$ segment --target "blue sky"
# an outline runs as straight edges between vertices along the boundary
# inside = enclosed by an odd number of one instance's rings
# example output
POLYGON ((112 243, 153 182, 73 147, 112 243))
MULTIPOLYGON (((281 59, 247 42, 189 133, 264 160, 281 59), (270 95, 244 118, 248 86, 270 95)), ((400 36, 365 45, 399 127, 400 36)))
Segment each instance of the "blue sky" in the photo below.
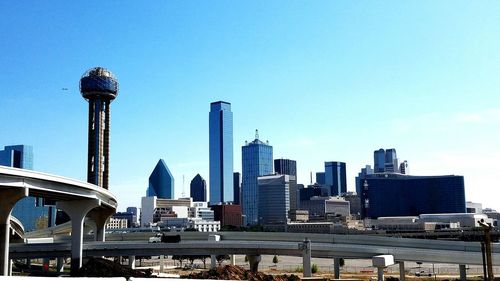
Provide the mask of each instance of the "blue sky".
POLYGON ((498 196, 500 117, 500 3, 492 1, 152 1, 147 4, 131 1, 87 1, 80 3, 61 1, 5 1, 0 3, 0 73, 1 99, 0 146, 14 144, 30 144, 34 146, 36 170, 84 180, 86 171, 87 106, 78 89, 79 78, 89 68, 100 65, 109 69, 120 79, 120 93, 112 105, 111 122, 110 187, 119 198, 119 209, 140 204, 140 197, 145 194, 148 177, 159 158, 163 158, 175 176, 177 197, 182 195, 185 176, 184 193, 189 195, 189 182, 199 172, 208 182, 208 114, 210 102, 220 100, 231 102, 234 115, 234 171, 241 171, 241 147, 245 140, 253 140, 255 129, 259 129, 260 137, 273 145, 275 158, 290 158, 298 161, 299 182, 308 184, 310 172, 322 171, 324 161, 344 161, 348 165, 348 190, 354 190, 354 175, 366 164, 373 164, 373 150, 380 148, 396 148, 400 159, 409 161, 411 173, 419 175, 457 174, 465 177, 467 200, 483 203, 485 207, 500 209, 498 196))

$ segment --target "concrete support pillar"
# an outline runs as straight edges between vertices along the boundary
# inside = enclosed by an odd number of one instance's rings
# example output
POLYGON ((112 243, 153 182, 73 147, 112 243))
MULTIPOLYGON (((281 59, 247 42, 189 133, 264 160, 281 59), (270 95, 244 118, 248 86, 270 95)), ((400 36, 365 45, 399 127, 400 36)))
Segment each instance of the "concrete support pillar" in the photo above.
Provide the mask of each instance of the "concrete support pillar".
POLYGON ((87 217, 93 221, 94 223, 94 240, 96 241, 100 241, 104 242, 105 240, 105 227, 108 220, 115 212, 115 210, 113 209, 94 209, 89 212, 87 217))
POLYGON ((236 265, 235 256, 233 253, 231 256, 230 254, 230 264, 232 265, 236 265))
POLYGON ((462 264, 460 264, 459 267, 460 275, 460 279, 461 281, 465 281, 467 280, 466 275, 467 275, 466 272, 466 265, 462 264))
POLYGON ((300 245, 299 243, 299 249, 303 250, 302 251, 303 261, 303 276, 306 277, 310 277, 312 276, 311 263, 311 243, 310 239, 306 238, 300 245))
POLYGON ((56 268, 57 272, 63 272, 64 270, 64 258, 60 257, 58 257, 56 261, 56 268))
POLYGON ((129 268, 134 269, 136 268, 135 263, 135 256, 129 256, 128 258, 128 262, 129 268))
POLYGON ((384 271, 385 267, 377 267, 377 280, 380 281, 384 281, 384 271))
POLYGON ((10 225, 10 216, 13 208, 16 203, 21 199, 28 196, 28 188, 8 188, 0 190, 0 276, 8 276, 10 267, 9 256, 10 225))
POLYGON ((259 263, 261 260, 261 255, 247 255, 247 256, 249 263, 251 272, 258 272, 258 269, 259 263))
POLYGON ((400 261, 399 264, 399 280, 401 281, 405 281, 405 268, 404 261, 400 261))
POLYGON ((160 273, 163 273, 164 271, 164 262, 165 264, 164 259, 165 258, 164 255, 160 255, 160 273))
POLYGON ((340 279, 340 258, 334 258, 334 279, 340 279))
POLYGON ((210 267, 211 269, 215 269, 217 266, 217 264, 216 255, 211 255, 211 263, 210 267))
POLYGON ((70 217, 72 229, 71 230, 71 274, 74 275, 82 266, 83 244, 83 226, 84 220, 88 212, 95 208, 100 206, 100 200, 94 199, 83 199, 85 200, 63 201, 57 202, 57 208, 62 210, 70 217))

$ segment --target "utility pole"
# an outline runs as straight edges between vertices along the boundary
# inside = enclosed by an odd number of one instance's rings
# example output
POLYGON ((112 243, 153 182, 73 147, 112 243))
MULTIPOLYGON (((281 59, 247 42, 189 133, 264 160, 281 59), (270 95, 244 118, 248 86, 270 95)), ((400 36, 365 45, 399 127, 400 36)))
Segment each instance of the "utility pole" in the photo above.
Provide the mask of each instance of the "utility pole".
POLYGON ((491 224, 487 223, 482 219, 478 222, 482 228, 484 232, 484 242, 486 254, 487 269, 488 273, 487 280, 489 281, 493 281, 494 279, 492 264, 492 260, 491 239, 491 234, 490 236, 491 228, 491 224))

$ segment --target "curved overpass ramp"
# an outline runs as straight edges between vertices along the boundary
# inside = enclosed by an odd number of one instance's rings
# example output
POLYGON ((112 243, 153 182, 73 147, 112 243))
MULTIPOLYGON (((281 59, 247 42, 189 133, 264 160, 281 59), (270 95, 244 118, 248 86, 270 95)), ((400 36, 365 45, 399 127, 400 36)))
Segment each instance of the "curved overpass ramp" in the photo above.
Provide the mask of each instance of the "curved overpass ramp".
POLYGON ((58 208, 62 209, 70 216, 72 225, 72 241, 71 246, 72 270, 78 269, 81 265, 83 232, 83 221, 87 215, 95 221, 96 225, 96 232, 99 240, 104 240, 104 224, 108 217, 115 212, 117 205, 117 201, 113 194, 107 190, 95 185, 59 176, 27 170, 8 167, 0 166, 0 275, 8 275, 9 263, 9 244, 10 216, 12 209, 17 201, 25 197, 30 196, 45 198, 55 201, 58 208))

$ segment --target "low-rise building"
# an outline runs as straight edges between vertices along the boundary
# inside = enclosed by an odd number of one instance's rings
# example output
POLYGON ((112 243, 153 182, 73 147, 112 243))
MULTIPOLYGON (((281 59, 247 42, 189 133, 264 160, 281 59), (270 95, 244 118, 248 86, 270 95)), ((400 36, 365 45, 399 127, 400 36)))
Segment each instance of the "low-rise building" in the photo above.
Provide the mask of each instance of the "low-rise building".
POLYGON ((111 217, 106 224, 106 229, 118 229, 127 228, 127 219, 123 219, 115 218, 111 217))

